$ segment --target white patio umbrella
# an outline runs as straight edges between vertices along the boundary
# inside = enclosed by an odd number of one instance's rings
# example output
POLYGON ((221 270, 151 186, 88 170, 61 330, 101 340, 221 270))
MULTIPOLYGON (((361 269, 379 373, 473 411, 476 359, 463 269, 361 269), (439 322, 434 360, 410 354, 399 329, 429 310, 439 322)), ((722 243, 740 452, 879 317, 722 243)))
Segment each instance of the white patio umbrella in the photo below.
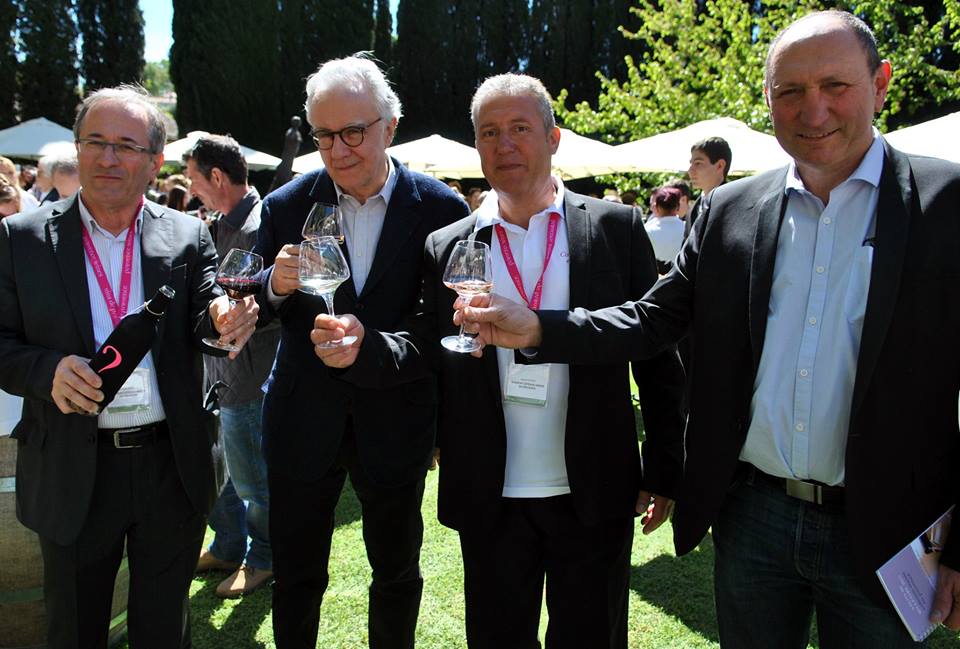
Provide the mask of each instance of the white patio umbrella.
MULTIPOLYGON (((193 147, 200 137, 210 134, 204 131, 192 131, 183 138, 167 144, 164 148, 165 163, 176 165, 182 165, 182 157, 189 149, 193 147)), ((240 148, 249 169, 254 171, 275 169, 281 162, 280 158, 241 145, 240 148)))
POLYGON ((730 173, 738 175, 755 173, 783 166, 789 163, 790 159, 780 146, 775 137, 752 129, 742 122, 731 118, 718 118, 695 123, 683 128, 620 145, 616 147, 639 171, 660 172, 684 172, 689 168, 690 148, 693 144, 708 137, 717 136, 727 141, 731 148, 732 158, 730 173))
MULTIPOLYGON (((479 155, 474 148, 436 134, 387 148, 387 153, 398 160, 411 170, 440 177, 454 178, 471 177, 481 177, 479 155)), ((323 162, 319 151, 312 152, 295 158, 293 168, 296 173, 304 173, 323 167, 323 162)))
POLYGON ((616 147, 578 134, 562 127, 559 147, 552 160, 553 171, 565 180, 582 178, 605 174, 630 172, 638 170, 628 157, 616 147))
POLYGON ((72 146, 74 139, 72 131, 43 117, 28 120, 17 125, 0 131, 0 155, 18 158, 38 159, 56 147, 65 145, 72 146))
POLYGON ((896 148, 905 152, 910 153, 940 158, 960 163, 960 111, 951 114, 907 127, 885 135, 889 143, 896 148))

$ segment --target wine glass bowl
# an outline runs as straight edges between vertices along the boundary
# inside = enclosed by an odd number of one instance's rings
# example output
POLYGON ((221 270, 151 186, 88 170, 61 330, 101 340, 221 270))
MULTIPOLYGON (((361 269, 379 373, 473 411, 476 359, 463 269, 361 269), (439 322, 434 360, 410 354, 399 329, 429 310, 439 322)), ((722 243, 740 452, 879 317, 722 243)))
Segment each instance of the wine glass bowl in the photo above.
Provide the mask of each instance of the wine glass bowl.
MULTIPOLYGON (((444 285, 455 291, 466 305, 475 297, 491 294, 493 286, 492 259, 489 246, 484 242, 472 240, 463 240, 456 243, 447 263, 443 277, 444 285)), ((481 349, 481 345, 472 337, 465 334, 463 324, 461 324, 459 336, 448 336, 441 339, 441 343, 446 349, 460 353, 469 353, 481 349)))
POLYGON ((318 202, 313 205, 307 216, 302 229, 302 235, 305 240, 315 239, 326 236, 335 238, 338 244, 344 244, 344 232, 342 215, 338 205, 318 202))
MULTIPOLYGON (((305 293, 323 297, 328 315, 335 317, 334 308, 334 295, 338 287, 350 278, 350 268, 335 237, 328 236, 309 238, 300 243, 299 265, 298 269, 300 285, 299 290, 305 293)), ((354 336, 345 336, 342 340, 323 343, 318 346, 326 348, 352 344, 358 337, 354 336)))
MULTIPOLYGON (((218 268, 215 279, 216 283, 225 291, 230 299, 231 308, 240 300, 247 296, 258 294, 262 288, 262 282, 263 258, 258 254, 238 248, 234 248, 229 251, 218 268)), ((210 347, 229 352, 239 351, 241 348, 234 343, 216 338, 204 338, 203 342, 210 347)))

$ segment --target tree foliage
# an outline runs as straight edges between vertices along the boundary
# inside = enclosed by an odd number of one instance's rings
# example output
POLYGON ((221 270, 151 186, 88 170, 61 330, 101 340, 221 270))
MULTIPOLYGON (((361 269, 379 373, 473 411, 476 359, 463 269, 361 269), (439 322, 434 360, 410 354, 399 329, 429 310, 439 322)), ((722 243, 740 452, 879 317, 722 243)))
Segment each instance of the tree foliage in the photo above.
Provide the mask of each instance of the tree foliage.
MULTIPOLYGON (((633 31, 621 28, 622 36, 645 46, 639 57, 626 57, 626 73, 620 79, 597 73, 602 88, 593 106, 582 100, 569 110, 565 102, 574 97, 573 91, 560 93, 556 108, 561 119, 575 131, 598 134, 610 141, 626 141, 685 126, 696 121, 723 116, 734 117, 759 130, 771 130, 762 93, 763 64, 769 42, 780 29, 811 10, 826 8, 820 0, 766 0, 754 3, 735 0, 638 0, 632 10, 639 26, 633 31)), ((875 30, 882 55, 894 61, 894 79, 884 110, 877 119, 881 128, 898 123, 933 105, 960 100, 960 76, 955 68, 938 67, 945 54, 958 52, 958 0, 945 0, 931 23, 922 6, 899 0, 866 0, 839 4, 864 18, 875 30)))
POLYGON ((388 69, 392 61, 393 37, 393 27, 392 16, 390 11, 389 0, 376 0, 376 11, 373 49, 375 57, 388 69))
POLYGON ((82 42, 81 73, 84 79, 84 91, 141 81, 144 65, 144 45, 143 16, 137 0, 77 0, 77 21, 82 42))
POLYGON ((0 128, 5 128, 17 123, 16 98, 19 94, 19 63, 16 56, 16 43, 14 37, 19 6, 18 0, 0 0, 0 31, 0 87, 5 89, 6 99, 0 102, 0 128))
POLYGON ((62 125, 69 126, 73 123, 79 98, 77 89, 78 83, 76 40, 77 28, 73 18, 73 4, 71 0, 45 0, 41 2, 24 0, 21 5, 17 26, 19 31, 22 59, 20 67, 20 119, 25 120, 38 117, 45 117, 62 125))
POLYGON ((173 91, 173 85, 170 79, 169 72, 169 62, 167 58, 161 61, 145 63, 142 78, 142 84, 149 94, 155 96, 159 96, 173 91))

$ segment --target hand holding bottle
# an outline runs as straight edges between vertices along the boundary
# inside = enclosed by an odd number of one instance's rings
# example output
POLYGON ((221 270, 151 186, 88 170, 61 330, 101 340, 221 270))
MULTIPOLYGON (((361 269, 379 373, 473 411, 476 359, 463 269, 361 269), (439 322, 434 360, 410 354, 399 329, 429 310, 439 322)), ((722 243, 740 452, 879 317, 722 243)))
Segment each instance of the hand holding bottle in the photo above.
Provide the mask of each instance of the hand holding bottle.
POLYGON ((99 403, 105 396, 99 389, 102 385, 102 379, 89 365, 87 359, 74 355, 69 355, 61 359, 56 368, 52 384, 51 395, 55 404, 63 414, 73 414, 96 415, 99 410, 99 403))

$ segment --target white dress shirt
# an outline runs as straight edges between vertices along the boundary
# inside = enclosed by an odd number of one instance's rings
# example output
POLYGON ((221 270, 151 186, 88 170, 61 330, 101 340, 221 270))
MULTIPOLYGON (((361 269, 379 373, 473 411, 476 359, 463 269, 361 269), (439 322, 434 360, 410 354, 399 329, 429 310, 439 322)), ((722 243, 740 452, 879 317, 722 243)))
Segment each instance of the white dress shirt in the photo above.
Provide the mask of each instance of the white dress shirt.
POLYGON ((855 377, 873 258, 873 233, 884 154, 881 137, 876 138, 857 169, 831 192, 827 206, 805 188, 793 164, 789 170, 785 188, 787 205, 777 244, 765 339, 753 391, 747 437, 740 458, 769 474, 838 485, 844 482, 845 452, 855 377))
MULTIPOLYGON (((119 294, 124 246, 128 233, 126 228, 116 236, 99 226, 83 202, 81 193, 77 199, 83 225, 87 228, 115 298, 119 303, 119 294)), ((151 352, 147 352, 137 367, 147 369, 150 394, 149 408, 143 411, 116 413, 111 413, 105 410, 98 415, 98 428, 121 428, 145 425, 166 419, 151 352)), ((106 303, 89 259, 84 253, 86 274, 93 326, 95 347, 99 349, 114 328, 106 303)), ((141 245, 134 244, 130 291, 126 314, 137 310, 145 303, 141 264, 141 245)), ((142 235, 143 209, 137 216, 135 234, 139 240, 142 235)))
POLYGON ((681 247, 684 237, 685 226, 678 216, 657 216, 653 215, 645 223, 645 228, 652 245, 656 259, 663 262, 672 262, 675 258, 681 247))
MULTIPOLYGON (((569 385, 569 366, 565 364, 550 364, 546 406, 525 405, 508 401, 502 401, 507 440, 506 464, 503 497, 540 498, 570 493, 565 460, 565 434, 569 385)), ((491 191, 478 210, 476 229, 495 224, 503 225, 527 295, 531 296, 543 270, 549 220, 552 213, 559 213, 561 218, 551 259, 544 275, 540 308, 569 310, 569 249, 563 204, 564 188, 559 178, 553 178, 557 189, 554 205, 530 218, 528 230, 505 221, 500 215, 495 192, 491 191)), ((490 240, 493 260, 494 293, 519 302, 523 301, 504 263, 497 235, 493 232, 490 240)), ((512 350, 496 348, 502 396, 507 380, 507 372, 515 357, 512 350)))

